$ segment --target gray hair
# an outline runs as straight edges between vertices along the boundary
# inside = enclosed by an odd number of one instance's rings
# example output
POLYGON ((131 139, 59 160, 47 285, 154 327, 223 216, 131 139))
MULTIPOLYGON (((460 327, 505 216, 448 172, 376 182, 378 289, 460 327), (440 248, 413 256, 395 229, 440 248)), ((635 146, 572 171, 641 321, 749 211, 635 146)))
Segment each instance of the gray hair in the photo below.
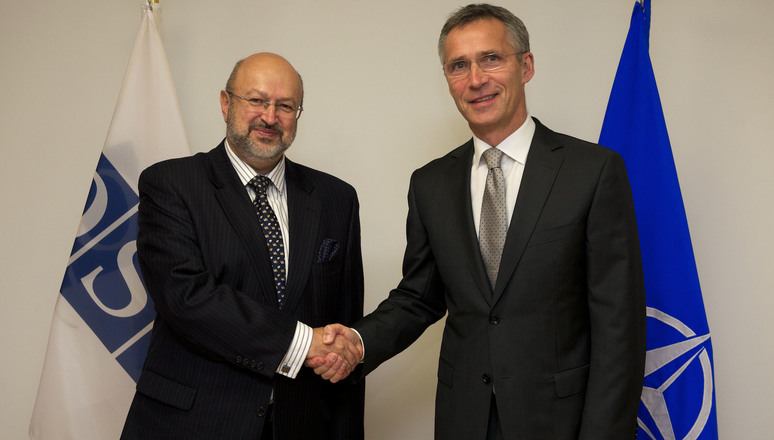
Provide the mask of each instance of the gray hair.
POLYGON ((530 51, 529 40, 529 34, 523 22, 509 11, 504 8, 487 4, 471 4, 460 8, 450 15, 444 25, 441 32, 438 43, 438 53, 442 63, 444 62, 444 55, 446 40, 449 33, 454 29, 458 28, 475 21, 483 19, 493 18, 503 23, 507 32, 509 43, 513 46, 517 53, 524 53, 530 51))
POLYGON ((240 67, 245 60, 246 59, 242 59, 238 61, 237 61, 234 66, 227 81, 225 88, 226 91, 230 92, 233 90, 234 82, 236 81, 236 77, 240 67))

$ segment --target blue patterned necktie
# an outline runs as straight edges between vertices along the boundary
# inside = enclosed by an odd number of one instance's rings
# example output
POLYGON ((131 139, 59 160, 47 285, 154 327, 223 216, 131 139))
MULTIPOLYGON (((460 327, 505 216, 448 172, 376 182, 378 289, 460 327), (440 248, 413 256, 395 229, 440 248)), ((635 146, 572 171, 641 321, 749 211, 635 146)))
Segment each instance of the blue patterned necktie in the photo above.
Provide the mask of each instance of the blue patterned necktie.
POLYGON ((257 194, 253 202, 256 209, 267 245, 272 266, 274 281, 280 310, 284 304, 285 289, 286 283, 285 257, 284 244, 281 229, 277 218, 268 201, 266 193, 271 181, 267 176, 257 175, 247 183, 254 189, 257 194))

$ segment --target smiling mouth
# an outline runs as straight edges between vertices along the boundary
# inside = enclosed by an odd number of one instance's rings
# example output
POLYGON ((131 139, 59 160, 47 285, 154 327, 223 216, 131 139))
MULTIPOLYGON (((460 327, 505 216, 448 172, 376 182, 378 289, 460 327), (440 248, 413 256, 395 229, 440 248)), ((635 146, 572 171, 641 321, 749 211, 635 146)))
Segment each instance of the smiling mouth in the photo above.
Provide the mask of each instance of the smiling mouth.
POLYGON ((480 103, 489 101, 493 99, 497 96, 495 93, 494 95, 490 95, 480 98, 470 101, 473 103, 480 103))
POLYGON ((268 126, 257 124, 253 124, 249 126, 249 131, 257 131, 259 136, 265 138, 271 138, 282 135, 281 131, 278 127, 274 126, 268 126))
POLYGON ((259 133, 259 135, 266 136, 273 136, 277 135, 277 131, 275 130, 267 129, 263 128, 259 128, 257 129, 253 129, 259 133))

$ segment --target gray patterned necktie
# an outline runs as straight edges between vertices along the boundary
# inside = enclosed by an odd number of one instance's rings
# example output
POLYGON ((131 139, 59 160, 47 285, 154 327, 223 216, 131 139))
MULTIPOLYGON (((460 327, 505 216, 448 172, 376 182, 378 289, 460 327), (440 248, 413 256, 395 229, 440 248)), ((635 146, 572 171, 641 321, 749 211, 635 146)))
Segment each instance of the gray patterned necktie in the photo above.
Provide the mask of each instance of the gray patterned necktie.
POLYGON ((503 152, 495 148, 490 148, 482 154, 489 169, 486 180, 486 185, 482 205, 479 232, 480 250, 485 264, 491 287, 495 286, 507 232, 507 215, 505 199, 505 186, 503 173, 500 164, 503 152))
POLYGON ((280 226, 275 214, 268 201, 266 192, 271 181, 268 177, 260 175, 256 175, 248 184, 254 189, 257 194, 253 203, 255 206, 266 241, 272 266, 273 273, 279 308, 281 309, 284 304, 286 277, 284 243, 280 226))

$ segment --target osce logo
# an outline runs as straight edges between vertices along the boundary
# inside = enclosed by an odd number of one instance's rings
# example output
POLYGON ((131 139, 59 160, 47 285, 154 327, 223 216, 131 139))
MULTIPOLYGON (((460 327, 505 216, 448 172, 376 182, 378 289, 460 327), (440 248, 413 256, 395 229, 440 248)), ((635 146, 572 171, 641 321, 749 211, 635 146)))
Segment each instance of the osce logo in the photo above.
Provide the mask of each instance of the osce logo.
POLYGON ((144 357, 147 350, 154 314, 153 304, 148 297, 142 282, 136 255, 137 217, 138 196, 103 154, 98 164, 61 288, 61 294, 77 312, 106 348, 134 380, 138 379, 144 357))
POLYGON ((691 440, 698 439, 706 426, 713 409, 713 380, 711 359, 707 350, 710 334, 698 335, 680 320, 657 309, 648 307, 647 311, 648 321, 648 337, 655 340, 672 342, 667 345, 648 350, 646 358, 645 377, 638 420, 640 430, 651 439, 659 439, 672 440, 676 439, 691 440))

